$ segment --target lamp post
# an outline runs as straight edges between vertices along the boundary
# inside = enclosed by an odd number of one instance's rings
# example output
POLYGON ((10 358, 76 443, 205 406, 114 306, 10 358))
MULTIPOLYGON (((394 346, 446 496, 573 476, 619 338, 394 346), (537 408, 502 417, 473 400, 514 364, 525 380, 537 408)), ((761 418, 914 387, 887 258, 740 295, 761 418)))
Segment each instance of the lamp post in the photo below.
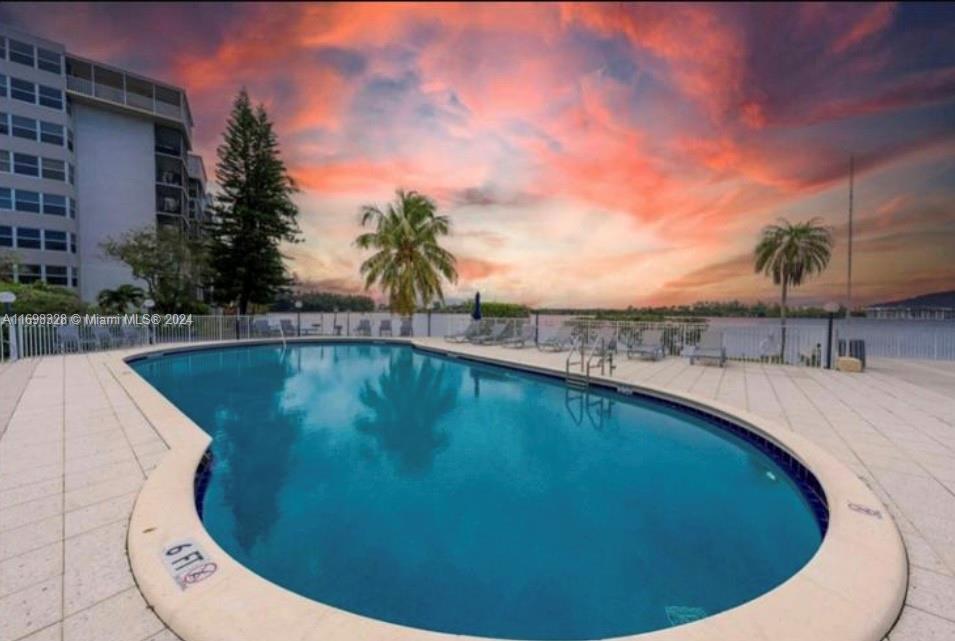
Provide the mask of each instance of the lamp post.
POLYGON ((16 295, 12 292, 6 291, 2 291, 0 294, 0 303, 2 303, 4 307, 4 313, 8 315, 12 312, 12 305, 16 300, 16 295))
MULTIPOLYGON (((148 315, 155 306, 155 300, 148 298, 143 301, 142 305, 145 310, 148 315)), ((151 323, 147 323, 146 327, 147 339, 147 344, 152 344, 153 342, 152 338, 151 323)))
POLYGON ((827 312, 828 317, 827 328, 827 340, 826 363, 826 369, 832 369, 832 352, 833 324, 834 316, 839 310, 839 304, 834 302, 829 302, 825 304, 823 309, 827 312))
MULTIPOLYGON (((7 322, 9 335, 8 343, 9 347, 9 359, 16 360, 18 356, 17 348, 16 334, 12 318, 7 322)), ((5 315, 9 316, 12 311, 12 305, 16 300, 16 295, 12 292, 3 290, 0 294, 0 301, 3 305, 5 315)), ((0 324, 0 358, 2 358, 3 341, 2 340, 3 326, 0 324)))
POLYGON ((303 302, 300 300, 296 300, 294 304, 295 308, 297 311, 297 336, 301 337, 301 310, 303 306, 303 302))

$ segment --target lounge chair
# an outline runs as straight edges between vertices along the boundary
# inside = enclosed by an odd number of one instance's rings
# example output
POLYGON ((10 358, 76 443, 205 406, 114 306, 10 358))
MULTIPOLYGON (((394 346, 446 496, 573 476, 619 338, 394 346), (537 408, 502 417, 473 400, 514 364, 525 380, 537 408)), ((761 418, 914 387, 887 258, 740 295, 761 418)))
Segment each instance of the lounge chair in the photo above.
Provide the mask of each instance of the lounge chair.
POLYGON ((484 333, 470 339, 470 342, 474 344, 489 345, 499 344, 508 337, 511 332, 513 323, 509 321, 496 321, 487 333, 484 333))
POLYGON ((648 357, 654 360, 665 358, 665 352, 663 340, 663 330, 645 330, 641 334, 638 340, 631 343, 627 348, 627 357, 632 358, 636 356, 641 358, 648 357))
POLYGON ((254 319, 252 325, 252 334, 255 336, 272 336, 272 327, 268 320, 264 318, 260 318, 258 319, 254 319))
POLYGON ((691 349, 689 356, 691 366, 697 359, 714 360, 718 361, 721 367, 725 366, 726 358, 726 351, 723 345, 723 335, 722 331, 713 329, 707 329, 702 334, 696 346, 691 349))
POLYGON ((399 334, 402 337, 413 337, 413 320, 410 318, 403 318, 400 325, 399 334))
POLYGON ((144 343, 144 338, 142 326, 132 325, 123 325, 121 330, 122 344, 126 346, 134 346, 144 343))
POLYGON ((574 343, 574 326, 565 324, 559 327, 556 335, 538 342, 538 350, 543 351, 558 352, 570 349, 574 343))
POLYGON ((281 333, 286 337, 296 336, 298 333, 297 327, 293 324, 291 320, 285 319, 280 320, 281 333))
POLYGON ((100 348, 105 349, 109 349, 113 347, 114 342, 114 338, 108 326, 96 325, 93 328, 93 334, 96 345, 100 348))
POLYGON ((366 319, 359 320, 359 322, 355 330, 355 336, 361 336, 370 337, 372 332, 370 320, 366 319))
POLYGON ((70 351, 82 352, 82 344, 79 333, 79 328, 75 325, 56 325, 55 340, 57 350, 62 353, 70 351))
POLYGON ((530 322, 525 322, 517 333, 509 338, 505 339, 502 343, 503 347, 520 348, 524 348, 529 344, 533 344, 536 337, 536 326, 530 322))
POLYGON ((393 336, 392 323, 390 319, 380 320, 379 329, 379 337, 387 335, 388 336, 393 336))
POLYGON ((463 343, 468 341, 473 337, 481 333, 483 323, 478 320, 472 320, 469 324, 463 331, 444 336, 446 341, 454 343, 463 343))

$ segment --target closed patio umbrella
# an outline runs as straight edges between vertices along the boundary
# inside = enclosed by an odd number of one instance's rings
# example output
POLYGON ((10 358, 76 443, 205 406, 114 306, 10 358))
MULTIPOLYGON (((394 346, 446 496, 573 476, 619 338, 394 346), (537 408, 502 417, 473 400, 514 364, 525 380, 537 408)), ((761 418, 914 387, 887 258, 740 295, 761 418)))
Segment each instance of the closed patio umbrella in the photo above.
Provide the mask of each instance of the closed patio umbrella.
POLYGON ((481 303, 480 292, 476 292, 472 313, 472 318, 475 320, 481 320, 482 316, 481 311, 481 303))

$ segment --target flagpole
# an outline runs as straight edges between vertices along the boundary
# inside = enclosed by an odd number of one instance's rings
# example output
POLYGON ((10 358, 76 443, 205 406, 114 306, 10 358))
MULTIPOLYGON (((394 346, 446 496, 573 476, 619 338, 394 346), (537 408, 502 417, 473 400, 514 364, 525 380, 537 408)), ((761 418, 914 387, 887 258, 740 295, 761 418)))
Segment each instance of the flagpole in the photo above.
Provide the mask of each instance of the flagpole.
POLYGON ((849 188, 848 233, 848 254, 847 277, 847 302, 846 317, 847 321, 851 318, 852 302, 852 255, 853 233, 853 208, 854 174, 854 156, 850 155, 849 177, 850 181, 849 188))

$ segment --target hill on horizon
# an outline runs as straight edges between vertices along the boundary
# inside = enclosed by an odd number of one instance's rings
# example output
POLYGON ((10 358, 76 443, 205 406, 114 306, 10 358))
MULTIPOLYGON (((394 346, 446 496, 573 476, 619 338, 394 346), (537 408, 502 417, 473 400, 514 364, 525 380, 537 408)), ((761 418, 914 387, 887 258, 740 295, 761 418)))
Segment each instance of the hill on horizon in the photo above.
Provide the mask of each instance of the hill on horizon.
POLYGON ((955 307, 955 290, 947 290, 949 291, 936 292, 912 297, 905 299, 875 304, 873 307, 912 307, 916 308, 933 307, 955 307))

